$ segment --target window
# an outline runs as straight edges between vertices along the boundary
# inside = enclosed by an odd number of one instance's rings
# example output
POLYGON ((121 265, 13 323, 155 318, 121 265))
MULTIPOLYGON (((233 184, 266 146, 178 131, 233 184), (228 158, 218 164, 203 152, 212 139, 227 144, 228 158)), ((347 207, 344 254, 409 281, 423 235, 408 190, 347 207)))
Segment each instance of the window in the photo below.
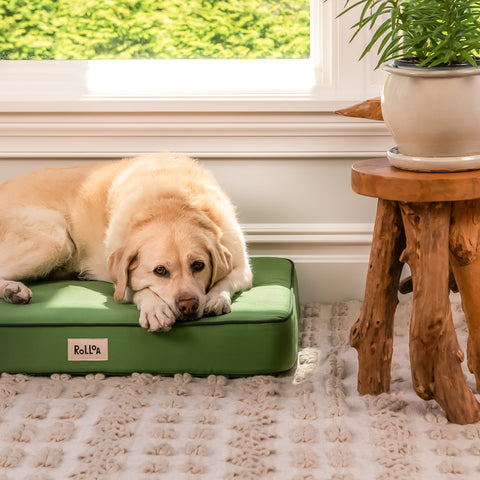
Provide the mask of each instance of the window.
POLYGON ((3 59, 18 60, 164 59, 252 59, 309 58, 309 27, 310 23, 309 0, 188 0, 110 0, 101 2, 89 0, 13 0, 0 0, 0 52, 3 59))
POLYGON ((374 62, 357 62, 361 48, 360 43, 348 44, 354 17, 345 16, 336 20, 336 1, 310 0, 311 49, 309 59, 249 60, 130 60, 0 61, 0 111, 186 111, 246 111, 330 110, 349 102, 378 94, 378 74, 372 74, 374 62))

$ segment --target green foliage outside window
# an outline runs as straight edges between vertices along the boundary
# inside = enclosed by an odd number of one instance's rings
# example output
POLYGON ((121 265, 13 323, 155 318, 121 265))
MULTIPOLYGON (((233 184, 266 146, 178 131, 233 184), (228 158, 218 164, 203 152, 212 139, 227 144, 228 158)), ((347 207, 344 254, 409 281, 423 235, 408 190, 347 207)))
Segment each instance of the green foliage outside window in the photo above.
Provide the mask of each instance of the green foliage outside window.
POLYGON ((135 59, 237 58, 309 58, 309 0, 95 0, 0 0, 0 57, 6 59, 135 59))

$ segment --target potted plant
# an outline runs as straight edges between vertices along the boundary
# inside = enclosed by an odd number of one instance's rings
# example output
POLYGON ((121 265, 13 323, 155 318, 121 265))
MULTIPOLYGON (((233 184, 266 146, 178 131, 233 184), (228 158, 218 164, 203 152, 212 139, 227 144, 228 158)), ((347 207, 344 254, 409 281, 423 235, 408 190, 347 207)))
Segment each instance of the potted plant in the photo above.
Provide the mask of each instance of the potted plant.
POLYGON ((340 15, 359 8, 359 21, 353 26, 354 32, 352 40, 364 29, 370 30, 372 34, 361 58, 376 47, 379 58, 377 68, 388 62, 394 62, 384 68, 388 73, 382 94, 382 109, 383 117, 398 146, 388 152, 389 161, 397 167, 422 171, 454 171, 480 168, 480 70, 477 56, 480 52, 480 1, 462 0, 348 0, 340 15))

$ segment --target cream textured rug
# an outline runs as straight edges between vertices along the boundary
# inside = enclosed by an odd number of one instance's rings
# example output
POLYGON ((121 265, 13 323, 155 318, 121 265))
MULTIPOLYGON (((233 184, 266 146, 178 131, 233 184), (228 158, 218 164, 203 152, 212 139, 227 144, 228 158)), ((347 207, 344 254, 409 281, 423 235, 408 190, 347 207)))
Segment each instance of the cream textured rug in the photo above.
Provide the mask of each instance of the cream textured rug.
MULTIPOLYGON (((165 479, 220 480, 380 480, 477 478, 480 473, 480 425, 460 426, 448 424, 444 414, 433 402, 423 402, 412 392, 409 368, 407 340, 409 301, 400 304, 397 312, 391 393, 375 397, 360 397, 356 392, 357 353, 348 346, 349 329, 359 314, 360 302, 306 306, 300 326, 300 349, 298 366, 287 375, 235 379, 213 376, 201 379, 185 375, 166 377, 138 374, 122 377, 52 375, 48 378, 4 374, 0 380, 0 480, 94 480, 98 479, 157 480, 165 479)), ((453 309, 462 347, 465 343, 466 330, 458 303, 453 309)))

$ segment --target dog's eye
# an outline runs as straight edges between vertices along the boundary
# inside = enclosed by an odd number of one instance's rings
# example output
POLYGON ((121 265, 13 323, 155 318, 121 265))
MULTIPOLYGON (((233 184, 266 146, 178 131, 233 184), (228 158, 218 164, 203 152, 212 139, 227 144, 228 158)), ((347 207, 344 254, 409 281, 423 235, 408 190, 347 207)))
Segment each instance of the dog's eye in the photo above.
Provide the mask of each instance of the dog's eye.
POLYGON ((154 274, 158 276, 163 277, 167 276, 169 272, 168 271, 164 266, 158 266, 153 270, 154 274))
POLYGON ((200 261, 196 261, 192 263, 191 267, 192 271, 197 272, 199 272, 203 270, 205 266, 206 265, 202 262, 200 261))

